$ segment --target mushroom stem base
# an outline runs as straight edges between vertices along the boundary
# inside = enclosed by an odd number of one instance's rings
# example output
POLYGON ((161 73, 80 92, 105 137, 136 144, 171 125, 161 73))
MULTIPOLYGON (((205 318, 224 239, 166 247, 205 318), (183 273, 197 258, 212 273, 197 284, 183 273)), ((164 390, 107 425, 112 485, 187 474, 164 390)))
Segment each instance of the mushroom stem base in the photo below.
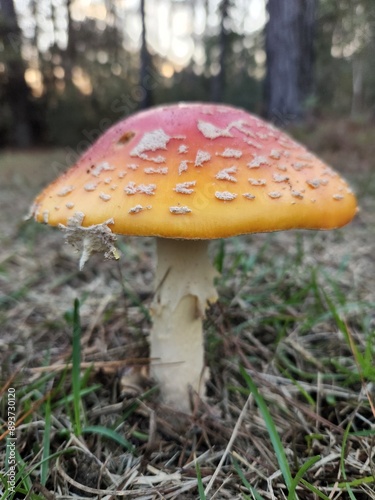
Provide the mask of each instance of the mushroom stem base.
POLYGON ((156 290, 152 305, 153 325, 151 336, 151 376, 157 380, 163 401, 181 411, 190 412, 191 408, 189 396, 190 388, 200 396, 204 396, 206 379, 208 374, 204 366, 203 320, 208 303, 216 302, 217 294, 212 281, 217 273, 212 267, 207 254, 208 242, 204 240, 180 240, 158 239, 158 260, 156 272, 156 290))

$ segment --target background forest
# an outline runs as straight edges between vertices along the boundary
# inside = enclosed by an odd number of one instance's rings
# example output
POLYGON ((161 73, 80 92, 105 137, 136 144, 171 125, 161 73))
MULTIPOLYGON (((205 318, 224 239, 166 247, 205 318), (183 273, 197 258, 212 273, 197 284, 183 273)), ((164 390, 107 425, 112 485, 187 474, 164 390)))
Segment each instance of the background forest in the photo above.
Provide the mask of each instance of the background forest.
POLYGON ((91 2, 84 0, 0 0, 0 147, 13 146, 18 147, 48 145, 69 146, 86 145, 111 124, 137 109, 160 103, 187 100, 221 101, 244 107, 259 114, 266 115, 279 125, 314 116, 335 117, 364 115, 372 120, 375 112, 375 6, 371 0, 271 0, 170 0, 98 0, 91 2))

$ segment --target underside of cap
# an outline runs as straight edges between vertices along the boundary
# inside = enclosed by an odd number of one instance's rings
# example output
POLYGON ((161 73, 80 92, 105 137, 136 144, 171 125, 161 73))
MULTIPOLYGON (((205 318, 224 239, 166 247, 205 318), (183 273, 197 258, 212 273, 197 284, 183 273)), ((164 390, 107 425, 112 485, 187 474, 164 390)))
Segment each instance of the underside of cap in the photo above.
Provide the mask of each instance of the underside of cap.
POLYGON ((89 148, 76 165, 44 190, 35 201, 33 213, 36 220, 56 226, 60 224, 67 226, 79 212, 83 228, 112 221, 110 228, 113 233, 188 239, 206 239, 232 236, 245 233, 275 231, 295 228, 328 229, 339 227, 349 222, 356 214, 356 200, 349 186, 339 175, 287 135, 260 119, 240 109, 220 105, 193 103, 154 108, 127 118, 106 131, 100 139, 89 148))

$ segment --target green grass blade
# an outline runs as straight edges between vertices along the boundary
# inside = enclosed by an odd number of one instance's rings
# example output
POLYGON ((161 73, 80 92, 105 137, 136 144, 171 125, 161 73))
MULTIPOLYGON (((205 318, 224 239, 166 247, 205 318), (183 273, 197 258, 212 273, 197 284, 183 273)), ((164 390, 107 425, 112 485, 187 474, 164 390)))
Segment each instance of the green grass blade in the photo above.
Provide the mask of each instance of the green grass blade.
MULTIPOLYGON (((76 453, 76 448, 66 448, 65 450, 61 450, 52 454, 45 458, 26 470, 26 464, 18 452, 16 453, 17 457, 17 463, 19 468, 17 472, 16 479, 16 485, 15 494, 20 493, 25 494, 26 499, 26 494, 31 491, 33 485, 30 477, 36 469, 43 466, 44 463, 49 462, 53 459, 65 454, 72 453, 76 453)), ((12 498, 20 498, 11 494, 10 497, 6 491, 5 496, 1 497, 1 499, 12 500, 12 498)), ((34 494, 31 498, 39 499, 43 498, 38 495, 34 494)))
MULTIPOLYGON (((72 402, 74 403, 75 394, 74 393, 72 394, 64 395, 61 399, 53 403, 53 409, 66 405, 72 402)), ((79 397, 81 398, 93 392, 94 392, 102 387, 100 384, 94 384, 93 386, 87 387, 79 391, 79 397)))
POLYGON ((77 436, 81 436, 81 414, 80 410, 81 404, 81 396, 80 391, 81 385, 80 374, 81 352, 81 335, 80 314, 79 310, 80 304, 78 299, 75 299, 74 303, 73 324, 73 340, 72 369, 73 400, 74 416, 74 431, 77 436))
POLYGON ((264 499, 251 485, 246 478, 238 463, 236 459, 232 456, 232 460, 234 467, 244 486, 250 491, 252 495, 255 500, 264 500, 264 499))
POLYGON ((303 476, 311 466, 319 460, 320 460, 320 456, 316 456, 309 459, 302 465, 297 473, 293 479, 288 496, 288 500, 294 500, 296 493, 296 491, 295 491, 303 476))
POLYGON ((338 484, 338 487, 342 488, 353 487, 357 487, 362 485, 367 484, 375 483, 375 476, 367 476, 362 478, 361 478, 348 482, 342 482, 338 484))
POLYGON ((316 487, 312 485, 302 478, 300 479, 300 483, 304 485, 307 489, 314 493, 320 498, 323 500, 330 500, 330 498, 328 497, 323 493, 319 491, 316 487))
POLYGON ((240 372, 247 384, 249 389, 253 395, 259 409, 264 419, 269 435, 272 444, 278 461, 279 466, 284 478, 288 490, 290 490, 292 483, 292 477, 288 462, 285 454, 283 446, 275 425, 268 409, 265 401, 259 392, 250 375, 246 372, 244 368, 240 366, 240 372))
POLYGON ((110 439, 122 446, 132 453, 135 453, 135 449, 133 445, 127 440, 122 436, 115 431, 107 428, 103 426, 87 426, 82 429, 82 434, 90 433, 94 433, 110 439))
POLYGON ((51 425, 51 397, 49 396, 45 403, 45 412, 44 416, 45 424, 43 439, 42 466, 41 464, 41 478, 40 480, 42 485, 45 486, 46 484, 49 472, 49 461, 50 447, 51 425))
POLYGON ((203 485, 201 473, 200 468, 198 461, 195 462, 195 467, 197 478, 198 488, 199 500, 206 500, 206 496, 204 490, 204 485, 203 485))
POLYGON ((219 242, 217 252, 214 258, 214 266, 220 274, 222 274, 224 265, 225 253, 225 242, 222 238, 219 242))
POLYGON ((313 408, 317 405, 314 399, 302 386, 302 385, 289 374, 288 370, 283 370, 282 372, 284 376, 290 380, 295 387, 299 390, 301 394, 306 400, 313 408))

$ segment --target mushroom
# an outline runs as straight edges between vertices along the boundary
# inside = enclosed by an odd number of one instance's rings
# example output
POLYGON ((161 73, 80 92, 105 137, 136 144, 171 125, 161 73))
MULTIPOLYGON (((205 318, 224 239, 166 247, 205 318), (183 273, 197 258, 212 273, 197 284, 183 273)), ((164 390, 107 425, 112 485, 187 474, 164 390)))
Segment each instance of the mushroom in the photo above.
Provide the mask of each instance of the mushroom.
POLYGON ((104 252, 106 257, 119 258, 114 243, 117 234, 157 237, 157 262, 152 310, 153 323, 150 342, 151 374, 158 382, 164 402, 183 411, 190 411, 189 389, 204 397, 207 374, 204 363, 203 330, 202 323, 207 306, 218 298, 213 282, 216 275, 207 255, 208 240, 256 232, 266 232, 299 228, 312 229, 329 229, 343 226, 353 218, 356 212, 356 199, 347 183, 333 170, 291 138, 268 123, 240 109, 214 104, 188 103, 153 108, 126 118, 105 132, 70 170, 45 189, 35 200, 32 213, 37 221, 59 227, 65 232, 67 240, 82 251, 81 268, 92 252, 104 252))

